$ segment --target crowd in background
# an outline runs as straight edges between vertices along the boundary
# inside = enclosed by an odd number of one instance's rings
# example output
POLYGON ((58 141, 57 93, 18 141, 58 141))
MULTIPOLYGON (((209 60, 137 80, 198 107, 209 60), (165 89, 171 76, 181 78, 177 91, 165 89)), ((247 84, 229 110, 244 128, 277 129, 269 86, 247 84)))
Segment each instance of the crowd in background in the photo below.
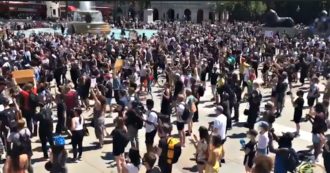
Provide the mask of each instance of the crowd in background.
POLYGON ((154 26, 159 32, 150 38, 139 36, 135 39, 123 38, 117 40, 94 34, 79 35, 75 34, 64 35, 35 34, 25 38, 14 35, 8 30, 0 41, 0 59, 1 71, 0 88, 1 94, 0 103, 3 107, 0 113, 2 151, 6 151, 5 173, 32 171, 31 160, 33 156, 30 138, 39 136, 44 158, 49 160, 45 166, 48 171, 55 173, 67 173, 66 162, 69 157, 65 147, 64 134, 70 137, 73 150, 71 160, 75 162, 82 159, 84 136, 89 134, 84 114, 91 109, 93 113, 91 124, 95 131, 99 148, 103 147, 105 138, 109 135, 113 138, 113 154, 115 158, 118 172, 138 172, 142 163, 149 173, 162 172, 171 173, 173 164, 180 163, 181 148, 189 144, 185 136, 192 136, 196 150, 196 162, 199 172, 215 173, 221 170, 220 166, 225 162, 226 133, 235 123, 239 123, 243 113, 248 117, 244 127, 249 129, 247 135, 250 141, 241 143, 245 154, 244 163, 246 172, 261 173, 271 172, 274 167, 275 173, 283 173, 296 168, 299 155, 292 145, 292 140, 300 134, 300 123, 305 120, 311 121, 313 140, 313 162, 318 162, 323 154, 325 170, 330 173, 330 146, 325 134, 329 126, 330 68, 330 57, 329 40, 317 37, 307 38, 300 36, 291 38, 287 35, 275 33, 270 37, 266 37, 259 24, 241 22, 197 25, 186 23, 176 23, 160 22, 154 26), (194 126, 199 126, 200 114, 199 101, 206 91, 211 91, 216 109, 216 116, 209 127, 200 126, 198 137, 192 134, 194 126), (280 117, 284 106, 294 108, 294 115, 286 115, 288 122, 292 118, 296 126, 296 132, 277 136, 272 125, 280 117), (24 69, 34 69, 35 79, 32 83, 17 83, 10 72, 24 69), (160 111, 155 111, 152 90, 155 86, 163 88, 160 111), (146 129, 145 142, 147 149, 141 160, 138 134, 141 127, 146 129), (264 88, 271 88, 271 100, 261 109, 264 88), (110 134, 106 128, 105 120, 109 116, 114 118, 115 127, 110 134), (172 122, 175 122, 179 138, 172 137, 172 122), (128 142, 131 147, 127 162, 124 153, 128 142), (291 96, 292 105, 284 105, 286 94, 291 96), (310 86, 306 89, 300 89, 296 92, 291 92, 297 85, 310 86), (125 63, 121 69, 114 66, 119 59, 125 63), (269 152, 275 153, 275 160, 268 158, 269 152), (308 115, 303 115, 303 108, 308 105, 308 115), (325 86, 324 93, 319 89, 323 82, 325 86), (240 106, 244 102, 249 103, 247 108, 240 106), (154 140, 157 133, 160 138, 159 142, 154 140), (159 79, 165 75, 165 82, 159 79), (54 124, 54 116, 58 120, 54 124), (50 154, 47 147, 51 148, 50 154))

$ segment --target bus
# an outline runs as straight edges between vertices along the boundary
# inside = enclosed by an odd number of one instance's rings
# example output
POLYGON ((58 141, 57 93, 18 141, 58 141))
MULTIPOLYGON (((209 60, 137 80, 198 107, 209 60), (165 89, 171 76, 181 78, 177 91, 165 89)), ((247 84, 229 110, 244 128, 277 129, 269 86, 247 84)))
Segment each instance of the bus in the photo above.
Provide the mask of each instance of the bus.
POLYGON ((47 18, 47 6, 41 2, 39 3, 33 2, 13 1, 0 1, 0 18, 11 19, 25 19, 30 18, 34 20, 43 20, 47 18))

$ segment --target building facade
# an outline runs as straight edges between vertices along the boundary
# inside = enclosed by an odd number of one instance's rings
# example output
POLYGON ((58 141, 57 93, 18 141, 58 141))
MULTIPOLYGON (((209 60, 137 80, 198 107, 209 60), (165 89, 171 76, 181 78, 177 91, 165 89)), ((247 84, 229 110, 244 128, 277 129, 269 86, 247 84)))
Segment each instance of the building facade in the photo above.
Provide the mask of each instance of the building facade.
POLYGON ((195 23, 201 23, 204 21, 210 22, 214 21, 219 20, 219 15, 216 11, 216 2, 212 1, 151 1, 151 7, 153 10, 153 19, 156 20, 168 20, 166 21, 182 20, 191 21, 195 23))

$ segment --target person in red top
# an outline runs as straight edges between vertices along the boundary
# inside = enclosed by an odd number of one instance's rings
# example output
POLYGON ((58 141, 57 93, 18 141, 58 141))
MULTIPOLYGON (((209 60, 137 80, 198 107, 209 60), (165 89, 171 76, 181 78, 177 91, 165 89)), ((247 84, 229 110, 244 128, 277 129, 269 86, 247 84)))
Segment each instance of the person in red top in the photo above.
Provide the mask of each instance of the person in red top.
POLYGON ((67 129, 70 129, 71 123, 71 119, 73 115, 73 110, 75 107, 79 107, 78 94, 73 88, 73 84, 68 84, 65 88, 64 96, 64 100, 66 107, 66 121, 67 129))
POLYGON ((33 84, 29 83, 25 84, 23 88, 23 89, 18 85, 15 79, 13 79, 15 86, 17 86, 20 95, 22 99, 20 106, 22 113, 23 116, 26 120, 27 125, 28 129, 32 132, 33 132, 34 137, 37 133, 37 124, 34 124, 34 128, 33 125, 33 119, 36 113, 36 107, 30 105, 30 94, 32 93, 36 95, 37 95, 37 90, 35 78, 33 84))

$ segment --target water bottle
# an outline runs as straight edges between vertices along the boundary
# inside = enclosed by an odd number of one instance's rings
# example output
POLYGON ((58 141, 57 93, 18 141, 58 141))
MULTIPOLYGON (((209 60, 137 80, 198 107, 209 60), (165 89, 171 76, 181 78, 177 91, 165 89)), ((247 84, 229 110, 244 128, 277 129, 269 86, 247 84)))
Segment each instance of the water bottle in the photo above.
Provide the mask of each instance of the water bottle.
POLYGON ((244 139, 240 139, 241 148, 244 148, 246 144, 245 140, 244 139))

